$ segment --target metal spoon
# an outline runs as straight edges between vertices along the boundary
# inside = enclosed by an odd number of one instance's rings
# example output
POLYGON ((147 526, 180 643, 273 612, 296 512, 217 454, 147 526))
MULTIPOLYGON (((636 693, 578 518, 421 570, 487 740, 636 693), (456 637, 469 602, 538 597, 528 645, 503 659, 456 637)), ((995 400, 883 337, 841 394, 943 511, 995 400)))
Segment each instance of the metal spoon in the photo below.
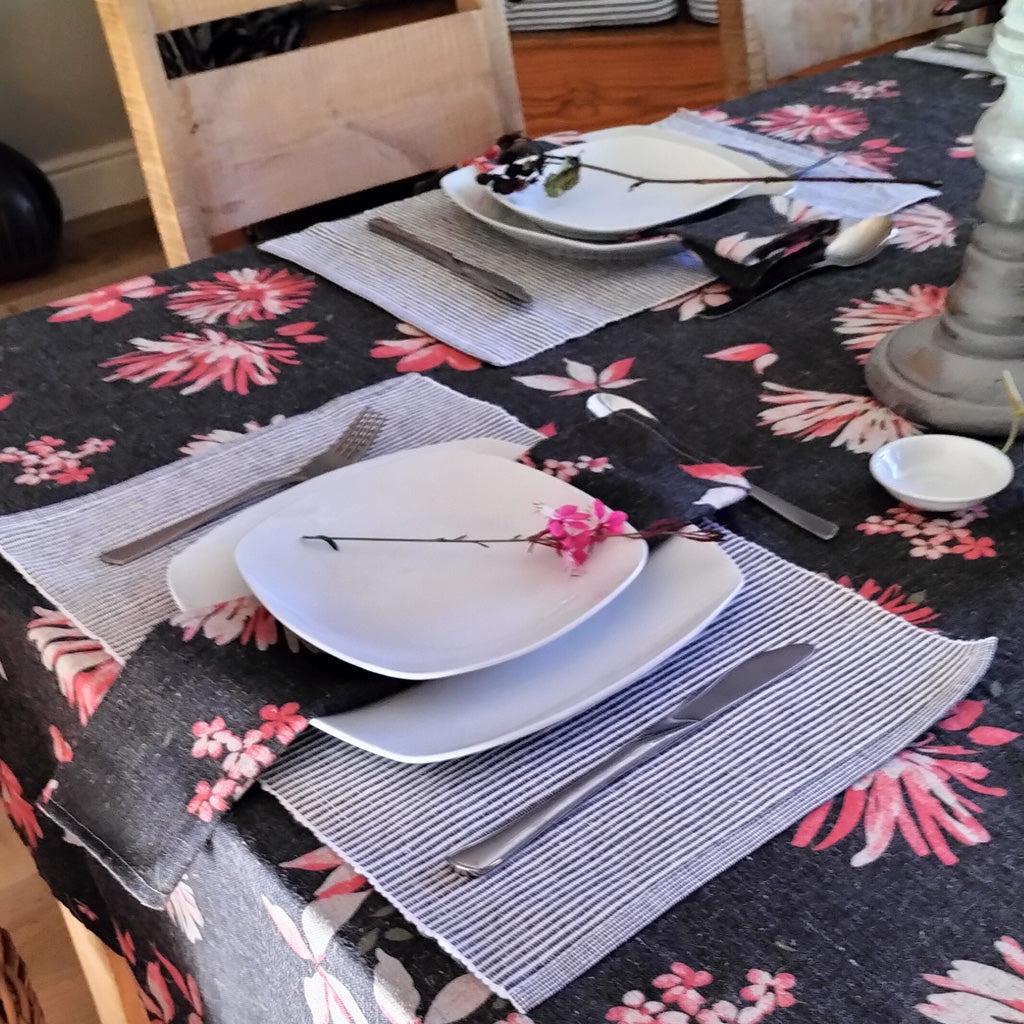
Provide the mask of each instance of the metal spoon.
MULTIPOLYGON (((691 453, 683 449, 676 440, 664 430, 650 411, 629 399, 619 395, 599 392, 589 397, 586 404, 587 412, 597 419, 616 413, 630 417, 635 422, 642 423, 666 442, 681 456, 696 463, 711 463, 719 460, 691 453)), ((788 521, 823 540, 832 540, 839 531, 839 526, 799 507, 779 496, 748 482, 748 497, 770 509, 788 521)))
POLYGON ((850 268, 870 261, 882 251, 894 233, 893 220, 886 216, 876 216, 855 223, 844 229, 831 241, 826 244, 819 242, 780 260, 768 273, 757 287, 749 291, 734 291, 733 301, 718 307, 710 307, 699 314, 702 319, 713 319, 731 314, 811 273, 831 268, 850 268), (815 248, 821 256, 815 260, 815 248))

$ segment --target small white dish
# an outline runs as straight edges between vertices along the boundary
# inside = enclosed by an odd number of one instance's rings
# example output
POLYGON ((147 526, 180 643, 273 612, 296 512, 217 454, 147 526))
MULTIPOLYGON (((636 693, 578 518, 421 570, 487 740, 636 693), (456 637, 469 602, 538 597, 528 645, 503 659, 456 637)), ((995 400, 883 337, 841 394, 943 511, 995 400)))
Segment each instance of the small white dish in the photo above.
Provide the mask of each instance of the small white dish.
POLYGON ((636 680, 692 639, 716 617, 743 585, 739 568, 718 544, 670 538, 654 552, 642 574, 620 597, 580 626, 551 643, 516 660, 482 670, 421 684, 366 707, 313 720, 312 725, 338 738, 389 759, 415 763, 433 762, 462 757, 508 743, 575 716, 636 680))
POLYGON ((883 446, 872 455, 868 466, 874 479, 898 500, 924 511, 953 511, 968 507, 995 495, 1009 485, 1014 475, 1013 462, 993 445, 978 440, 955 435, 923 434, 898 439, 883 446))
POLYGON ((242 539, 235 551, 238 568, 256 596, 276 619, 310 644, 334 656, 377 673, 404 679, 430 679, 479 669, 528 654, 574 628, 610 602, 636 578, 647 560, 647 544, 641 539, 610 540, 594 549, 582 574, 572 576, 553 551, 502 542, 491 545, 352 541, 340 541, 340 551, 302 536, 507 538, 529 534, 544 524, 534 504, 591 506, 593 499, 569 483, 507 459, 461 451, 414 449, 363 462, 324 476, 325 486, 315 497, 297 494, 294 503, 264 520, 242 539))
MULTIPOLYGON (((336 485, 330 478, 334 474, 324 474, 288 490, 283 491, 248 507, 214 525, 171 559, 167 572, 167 581, 172 598, 181 611, 196 611, 252 594, 252 590, 239 571, 235 558, 235 548, 248 532, 265 519, 299 500, 318 501, 320 495, 330 494, 336 485)), ((439 443, 428 447, 434 450, 467 451, 515 460, 526 450, 526 446, 492 438, 472 438, 439 443)), ((344 468, 332 472, 345 472, 344 468)))
MULTIPOLYGON (((698 185, 644 184, 636 188, 632 179, 582 168, 578 185, 556 198, 548 196, 541 180, 507 196, 491 193, 496 201, 553 233, 589 241, 614 240, 708 210, 741 195, 770 195, 786 193, 794 182, 718 183, 698 185)), ((764 162, 712 143, 697 140, 681 133, 645 126, 627 126, 588 133, 584 143, 555 149, 554 154, 580 156, 582 162, 646 178, 782 177, 782 172, 764 162)))
POLYGON ((498 202, 492 192, 476 183, 477 169, 471 165, 448 173, 442 179, 440 185, 445 194, 465 212, 489 228, 537 249, 554 255, 601 262, 626 262, 646 260, 684 252, 678 238, 665 236, 628 241, 596 242, 578 240, 550 233, 498 202))

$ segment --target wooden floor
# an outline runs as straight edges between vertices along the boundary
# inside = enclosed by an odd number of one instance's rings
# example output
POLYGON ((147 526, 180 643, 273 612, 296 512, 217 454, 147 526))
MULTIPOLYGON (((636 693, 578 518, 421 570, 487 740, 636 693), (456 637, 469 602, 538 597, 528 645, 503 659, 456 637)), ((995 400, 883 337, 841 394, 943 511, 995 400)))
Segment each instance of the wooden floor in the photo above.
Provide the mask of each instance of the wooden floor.
MULTIPOLYGON (((585 130, 622 124, 650 122, 682 106, 697 108, 719 102, 722 97, 722 70, 716 28, 682 19, 670 24, 637 28, 558 32, 517 33, 512 38, 528 133, 538 135, 561 129, 585 130)), ((150 274, 166 266, 146 201, 67 224, 64 251, 54 270, 26 281, 0 284, 0 317, 8 316, 58 299, 142 274, 150 274)))

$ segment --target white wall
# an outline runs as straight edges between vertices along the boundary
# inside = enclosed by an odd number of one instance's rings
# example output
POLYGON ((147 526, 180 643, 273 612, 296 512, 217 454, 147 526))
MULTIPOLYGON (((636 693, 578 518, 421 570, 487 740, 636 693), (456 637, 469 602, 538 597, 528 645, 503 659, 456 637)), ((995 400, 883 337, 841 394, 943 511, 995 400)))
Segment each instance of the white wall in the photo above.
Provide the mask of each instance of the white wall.
POLYGON ((0 0, 0 139, 42 165, 56 185, 68 219, 142 197, 141 180, 122 103, 93 0, 0 0))

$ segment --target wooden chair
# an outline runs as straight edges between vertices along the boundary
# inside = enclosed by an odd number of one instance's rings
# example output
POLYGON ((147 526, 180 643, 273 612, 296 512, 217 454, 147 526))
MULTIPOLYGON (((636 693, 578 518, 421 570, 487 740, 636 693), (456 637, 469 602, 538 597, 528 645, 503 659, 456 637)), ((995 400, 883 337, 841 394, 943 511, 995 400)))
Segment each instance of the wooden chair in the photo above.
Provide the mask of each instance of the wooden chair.
POLYGON ((284 53, 168 80, 158 50, 156 34, 275 6, 273 0, 96 0, 127 110, 164 253, 172 267, 211 254, 211 239, 301 208, 450 165, 484 151, 500 134, 522 129, 522 115, 501 0, 418 0, 410 5, 336 14, 333 38, 284 53))
POLYGON ((863 56, 951 25, 951 19, 931 17, 932 0, 719 0, 720 35, 727 99, 748 94, 773 82, 839 58, 863 56))

